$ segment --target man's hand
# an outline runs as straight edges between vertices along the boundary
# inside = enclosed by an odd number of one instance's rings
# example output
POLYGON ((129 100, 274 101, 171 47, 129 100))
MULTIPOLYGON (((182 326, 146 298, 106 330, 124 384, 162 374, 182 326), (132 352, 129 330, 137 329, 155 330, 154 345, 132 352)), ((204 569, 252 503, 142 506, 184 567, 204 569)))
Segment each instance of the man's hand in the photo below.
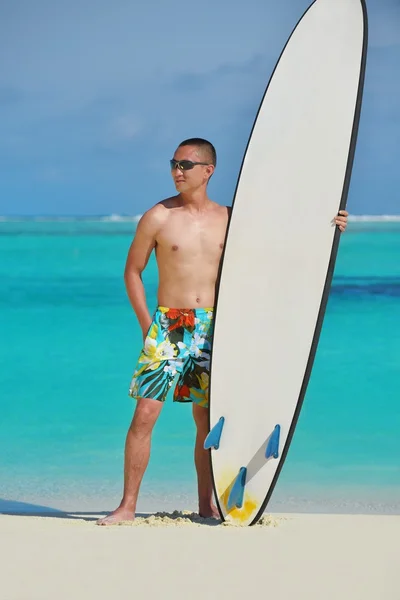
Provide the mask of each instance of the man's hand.
POLYGON ((335 218, 334 221, 335 225, 338 226, 341 232, 344 232, 347 226, 348 220, 348 215, 349 213, 345 210, 341 210, 335 218))

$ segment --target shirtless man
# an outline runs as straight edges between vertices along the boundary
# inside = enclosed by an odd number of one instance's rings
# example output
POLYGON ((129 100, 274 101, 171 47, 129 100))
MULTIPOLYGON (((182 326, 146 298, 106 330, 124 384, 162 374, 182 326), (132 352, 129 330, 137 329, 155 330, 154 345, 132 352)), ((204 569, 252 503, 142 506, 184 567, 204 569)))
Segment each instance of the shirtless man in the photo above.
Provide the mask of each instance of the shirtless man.
MULTIPOLYGON (((212 201, 207 194, 207 184, 216 167, 216 153, 211 143, 201 139, 194 138, 180 143, 171 162, 171 171, 178 194, 155 205, 142 216, 128 254, 125 271, 125 282, 128 296, 143 332, 144 345, 130 387, 130 395, 137 400, 134 416, 126 437, 123 499, 118 508, 108 516, 98 521, 98 525, 110 525, 121 521, 134 519, 139 488, 149 460, 152 430, 161 411, 163 403, 177 372, 179 376, 174 392, 174 401, 191 402, 197 431, 194 456, 198 482, 199 514, 204 517, 219 516, 212 498, 213 491, 208 452, 202 447, 208 432, 208 389, 210 354, 212 341, 214 293, 230 210, 212 201), (141 275, 154 248, 159 272, 158 306, 152 318, 147 305, 141 275)), ((346 229, 348 212, 343 211, 334 219, 341 232, 346 229)))

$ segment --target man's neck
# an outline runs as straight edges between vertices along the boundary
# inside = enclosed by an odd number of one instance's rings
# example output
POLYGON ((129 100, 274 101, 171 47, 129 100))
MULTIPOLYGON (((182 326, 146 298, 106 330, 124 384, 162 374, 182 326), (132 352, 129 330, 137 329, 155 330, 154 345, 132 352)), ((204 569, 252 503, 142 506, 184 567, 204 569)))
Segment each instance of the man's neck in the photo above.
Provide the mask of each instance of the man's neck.
POLYGON ((212 200, 207 196, 206 190, 200 189, 193 192, 187 193, 180 193, 178 197, 183 206, 189 210, 195 212, 201 212, 205 210, 212 204, 212 200))

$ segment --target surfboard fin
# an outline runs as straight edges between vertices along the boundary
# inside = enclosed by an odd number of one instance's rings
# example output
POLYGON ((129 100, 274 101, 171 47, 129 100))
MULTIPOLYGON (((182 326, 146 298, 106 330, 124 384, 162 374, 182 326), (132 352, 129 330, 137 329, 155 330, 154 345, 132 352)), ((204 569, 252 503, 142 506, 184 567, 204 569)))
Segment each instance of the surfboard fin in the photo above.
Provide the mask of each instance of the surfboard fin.
POLYGON ((205 440, 204 445, 204 449, 214 448, 216 451, 219 447, 220 439, 225 419, 221 416, 219 420, 210 431, 205 440))
POLYGON ((278 423, 275 427, 272 433, 269 438, 266 449, 265 454, 266 459, 273 458, 277 459, 279 455, 279 448, 280 430, 280 426, 278 423))
POLYGON ((243 505, 244 491, 246 481, 247 471, 247 467, 241 467, 233 485, 230 493, 228 498, 227 505, 228 511, 235 507, 240 509, 243 505))

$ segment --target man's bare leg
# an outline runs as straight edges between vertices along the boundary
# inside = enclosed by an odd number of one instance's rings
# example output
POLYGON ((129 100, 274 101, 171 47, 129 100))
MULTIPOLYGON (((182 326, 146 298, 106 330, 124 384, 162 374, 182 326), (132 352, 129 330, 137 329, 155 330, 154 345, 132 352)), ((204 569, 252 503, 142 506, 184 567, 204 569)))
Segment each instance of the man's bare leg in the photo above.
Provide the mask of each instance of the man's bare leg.
POLYGON ((124 491, 122 500, 118 508, 108 516, 97 521, 97 525, 108 525, 115 524, 121 521, 134 519, 137 499, 141 482, 145 471, 149 461, 151 442, 151 433, 163 406, 162 402, 151 399, 138 399, 134 416, 127 434, 125 449, 124 482, 124 491))
POLYGON ((200 517, 215 517, 219 518, 218 510, 212 501, 213 491, 212 478, 210 464, 209 451, 204 449, 204 442, 209 430, 208 425, 208 412, 207 408, 201 407, 193 402, 193 414, 197 429, 195 449, 195 463, 197 472, 198 484, 199 510, 200 517))

